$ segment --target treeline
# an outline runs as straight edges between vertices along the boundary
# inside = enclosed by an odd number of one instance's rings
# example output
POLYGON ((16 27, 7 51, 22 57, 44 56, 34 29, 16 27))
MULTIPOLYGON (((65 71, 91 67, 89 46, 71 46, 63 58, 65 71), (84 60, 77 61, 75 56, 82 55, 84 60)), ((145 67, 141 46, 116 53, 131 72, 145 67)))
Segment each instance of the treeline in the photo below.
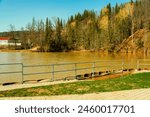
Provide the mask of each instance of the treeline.
POLYGON ((127 38, 135 32, 140 29, 141 29, 145 28, 150 29, 150 6, 149 8, 150 1, 148 0, 139 0, 133 1, 131 0, 131 2, 127 4, 122 4, 120 5, 116 4, 113 8, 110 3, 103 9, 101 10, 100 14, 97 14, 97 12, 93 11, 86 10, 82 13, 78 13, 73 16, 70 16, 68 20, 66 22, 59 18, 55 19, 54 24, 50 19, 46 18, 46 21, 40 20, 35 20, 35 18, 33 18, 31 23, 28 23, 26 27, 21 28, 21 30, 17 32, 16 32, 14 27, 12 25, 10 29, 10 31, 6 34, 14 38, 20 38, 22 41, 22 45, 24 49, 27 49, 39 46, 41 51, 58 51, 81 50, 101 50, 114 51, 118 45, 122 43, 123 40, 127 38), (120 16, 123 11, 127 13, 124 17, 120 16))

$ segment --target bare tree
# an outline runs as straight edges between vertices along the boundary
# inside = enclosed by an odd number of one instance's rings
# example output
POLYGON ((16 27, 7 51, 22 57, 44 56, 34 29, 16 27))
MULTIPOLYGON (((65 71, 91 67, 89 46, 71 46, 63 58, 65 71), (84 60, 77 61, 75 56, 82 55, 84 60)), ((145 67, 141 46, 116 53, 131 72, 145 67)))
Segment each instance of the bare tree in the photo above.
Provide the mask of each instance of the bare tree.
POLYGON ((10 27, 9 32, 10 32, 9 36, 12 38, 16 37, 15 36, 15 26, 11 24, 8 26, 10 27))
POLYGON ((15 50, 17 46, 16 45, 15 33, 15 29, 16 30, 14 25, 10 24, 9 26, 10 26, 9 32, 9 36, 11 40, 10 39, 11 42, 9 43, 14 43, 15 45, 15 50))

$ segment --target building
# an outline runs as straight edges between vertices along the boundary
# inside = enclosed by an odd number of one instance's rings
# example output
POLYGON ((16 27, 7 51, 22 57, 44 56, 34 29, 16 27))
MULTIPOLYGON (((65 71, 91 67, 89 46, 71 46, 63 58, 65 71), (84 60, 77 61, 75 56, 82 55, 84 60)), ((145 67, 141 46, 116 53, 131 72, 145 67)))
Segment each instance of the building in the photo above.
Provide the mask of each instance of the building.
POLYGON ((21 44, 22 46, 21 41, 20 39, 14 39, 7 37, 0 37, 0 48, 10 48, 14 49, 12 48, 17 49, 21 48, 21 44))
POLYGON ((9 42, 10 38, 8 37, 0 37, 0 46, 8 46, 9 44, 9 42))

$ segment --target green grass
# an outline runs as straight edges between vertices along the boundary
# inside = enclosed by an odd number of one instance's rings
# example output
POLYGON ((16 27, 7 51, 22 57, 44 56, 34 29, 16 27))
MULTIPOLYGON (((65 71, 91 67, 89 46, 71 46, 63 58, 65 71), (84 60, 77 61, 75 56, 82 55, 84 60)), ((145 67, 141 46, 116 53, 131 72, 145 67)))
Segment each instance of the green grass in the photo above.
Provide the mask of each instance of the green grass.
POLYGON ((64 83, 55 85, 43 86, 31 88, 18 89, 7 91, 1 91, 0 93, 0 97, 18 97, 37 96, 45 96, 60 95, 79 94, 95 93, 102 92, 107 92, 123 90, 127 90, 145 88, 150 88, 150 73, 138 73, 140 74, 136 74, 125 76, 120 78, 104 80, 90 81, 85 81, 70 83, 64 83))

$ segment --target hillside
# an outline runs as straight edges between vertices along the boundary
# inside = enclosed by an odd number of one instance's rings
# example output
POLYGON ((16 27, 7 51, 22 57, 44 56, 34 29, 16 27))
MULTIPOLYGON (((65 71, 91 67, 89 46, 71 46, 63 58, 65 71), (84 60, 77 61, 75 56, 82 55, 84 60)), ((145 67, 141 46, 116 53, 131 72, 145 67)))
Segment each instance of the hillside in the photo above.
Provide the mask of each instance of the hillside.
MULTIPOLYGON (((118 6, 118 8, 114 7, 113 9, 116 9, 114 13, 115 15, 114 14, 115 19, 123 20, 124 19, 128 17, 128 16, 133 14, 133 7, 134 5, 130 3, 126 3, 121 6, 118 6)), ((108 8, 106 7, 102 9, 101 12, 101 18, 99 20, 99 24, 102 29, 107 29, 108 27, 108 8)))
POLYGON ((7 36, 15 38, 19 38, 22 42, 22 48, 26 49, 30 49, 38 46, 41 50, 38 51, 56 52, 77 50, 104 51, 113 52, 117 51, 124 52, 141 52, 143 51, 147 53, 149 50, 149 40, 148 42, 150 36, 149 32, 150 28, 150 11, 150 6, 149 8, 150 0, 142 0, 140 1, 133 1, 126 3, 121 4, 113 6, 112 7, 110 3, 105 7, 98 13, 93 10, 85 10, 81 13, 75 14, 69 17, 67 21, 64 22, 62 19, 58 18, 52 21, 47 17, 45 21, 41 20, 37 20, 33 17, 32 21, 25 26, 19 31, 11 30, 7 33, 1 33, 0 36, 7 36))
POLYGON ((144 53, 142 52, 146 53, 150 53, 150 31, 143 29, 141 29, 137 31, 132 35, 128 38, 123 41, 122 44, 121 44, 117 47, 117 51, 122 52, 133 53, 137 52, 135 53, 139 52, 144 53))

